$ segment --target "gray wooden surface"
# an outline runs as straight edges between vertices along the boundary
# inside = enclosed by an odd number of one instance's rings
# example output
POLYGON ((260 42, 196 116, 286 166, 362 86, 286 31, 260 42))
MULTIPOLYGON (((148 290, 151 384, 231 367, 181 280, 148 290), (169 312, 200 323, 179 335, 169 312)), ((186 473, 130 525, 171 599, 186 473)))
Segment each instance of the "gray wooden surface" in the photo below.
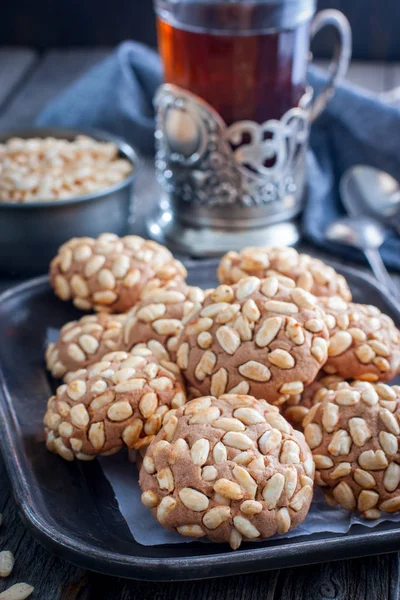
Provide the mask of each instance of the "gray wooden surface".
MULTIPOLYGON (((394 554, 347 561, 342 561, 267 573, 192 583, 147 583, 119 580, 85 571, 51 555, 34 541, 19 519, 3 464, 0 457, 0 511, 4 516, 4 523, 0 530, 0 550, 9 549, 14 552, 16 559, 15 569, 8 581, 0 581, 0 591, 18 581, 27 581, 36 587, 32 598, 39 600, 169 600, 292 600, 399 600, 399 555, 394 554)), ((0 49, 0 129, 29 126, 41 108, 77 76, 107 53, 107 49, 52 51, 41 57, 29 50, 0 49)), ((348 77, 356 83, 375 92, 383 92, 400 83, 400 65, 370 64, 353 64, 348 77)), ((151 211, 158 199, 152 163, 145 162, 137 184, 137 211, 141 221, 151 211)))
POLYGON ((17 50, 2 48, 0 52, 0 108, 3 108, 5 104, 12 94, 18 87, 35 63, 35 53, 31 50, 22 48, 17 50))

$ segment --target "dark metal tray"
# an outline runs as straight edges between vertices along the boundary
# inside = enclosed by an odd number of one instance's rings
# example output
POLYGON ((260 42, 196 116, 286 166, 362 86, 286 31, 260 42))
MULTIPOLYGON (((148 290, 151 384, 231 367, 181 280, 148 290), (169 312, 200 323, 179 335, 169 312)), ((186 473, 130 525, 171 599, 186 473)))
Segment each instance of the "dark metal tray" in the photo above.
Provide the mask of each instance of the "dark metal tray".
MULTIPOLYGON (((235 553, 223 545, 194 543, 146 547, 135 542, 119 511, 111 489, 97 463, 68 463, 47 452, 43 441, 42 418, 47 399, 53 392, 44 368, 43 353, 47 327, 58 328, 68 320, 79 316, 75 309, 55 299, 45 276, 15 287, 0 296, 0 444, 22 519, 34 536, 49 550, 81 567, 122 577, 150 580, 173 580, 196 579, 246 573, 400 550, 400 530, 397 523, 384 523, 371 530, 360 526, 353 527, 348 534, 322 534, 247 544, 235 553)), ((336 266, 348 279, 356 300, 377 305, 400 325, 400 312, 371 279, 351 269, 336 266)), ((188 263, 191 282, 204 287, 215 285, 215 261, 188 263)))

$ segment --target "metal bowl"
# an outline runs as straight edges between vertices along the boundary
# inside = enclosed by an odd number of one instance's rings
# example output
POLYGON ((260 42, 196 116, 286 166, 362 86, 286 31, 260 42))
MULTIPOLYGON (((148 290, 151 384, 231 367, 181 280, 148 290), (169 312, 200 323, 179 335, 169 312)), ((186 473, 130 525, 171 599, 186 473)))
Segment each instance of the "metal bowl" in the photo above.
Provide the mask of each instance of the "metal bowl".
POLYGON ((117 185, 95 193, 64 200, 36 202, 29 202, 21 204, 0 202, 0 271, 10 274, 41 273, 47 271, 50 262, 61 244, 73 237, 87 236, 96 237, 101 233, 108 232, 125 235, 128 231, 132 213, 133 186, 138 162, 137 155, 131 146, 119 138, 98 130, 78 130, 42 128, 36 128, 27 130, 16 130, 0 134, 0 144, 12 137, 28 138, 37 137, 41 138, 50 137, 72 140, 78 135, 87 135, 99 141, 113 142, 118 146, 120 156, 129 160, 134 168, 131 174, 117 185))

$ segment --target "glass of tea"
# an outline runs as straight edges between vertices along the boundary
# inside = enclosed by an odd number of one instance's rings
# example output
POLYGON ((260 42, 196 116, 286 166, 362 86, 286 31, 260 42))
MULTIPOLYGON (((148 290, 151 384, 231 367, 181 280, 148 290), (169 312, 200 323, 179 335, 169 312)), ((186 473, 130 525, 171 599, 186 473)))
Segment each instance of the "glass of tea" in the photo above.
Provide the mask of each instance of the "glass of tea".
POLYGON ((160 54, 163 62, 165 83, 160 90, 155 101, 158 114, 156 168, 165 191, 160 218, 150 225, 151 234, 194 254, 213 254, 260 240, 264 245, 278 238, 281 243, 296 241, 293 226, 281 225, 300 211, 304 187, 305 159, 310 123, 322 111, 333 92, 335 84, 347 72, 351 51, 351 33, 349 25, 342 13, 332 10, 322 11, 315 16, 315 0, 155 0, 160 54), (307 70, 310 58, 310 40, 325 25, 335 26, 339 34, 339 41, 325 90, 316 98, 307 86, 307 70))

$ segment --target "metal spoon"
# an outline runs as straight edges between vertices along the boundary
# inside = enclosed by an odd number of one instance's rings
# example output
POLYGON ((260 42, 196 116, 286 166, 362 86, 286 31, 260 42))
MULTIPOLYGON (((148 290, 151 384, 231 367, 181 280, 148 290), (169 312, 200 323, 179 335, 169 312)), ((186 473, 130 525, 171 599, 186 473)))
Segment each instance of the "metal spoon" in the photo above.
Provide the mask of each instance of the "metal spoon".
POLYGON ((368 217, 344 217, 331 224, 326 231, 326 238, 331 242, 343 244, 357 248, 363 252, 367 259, 374 273, 376 278, 393 296, 398 297, 398 291, 385 266, 379 252, 379 249, 387 237, 388 232, 387 228, 375 220, 368 217))
POLYGON ((400 235, 400 184, 392 176, 385 172, 366 165, 358 165, 348 170, 343 176, 340 183, 340 191, 342 200, 348 214, 352 216, 365 215, 370 216, 385 222, 396 230, 400 235))

